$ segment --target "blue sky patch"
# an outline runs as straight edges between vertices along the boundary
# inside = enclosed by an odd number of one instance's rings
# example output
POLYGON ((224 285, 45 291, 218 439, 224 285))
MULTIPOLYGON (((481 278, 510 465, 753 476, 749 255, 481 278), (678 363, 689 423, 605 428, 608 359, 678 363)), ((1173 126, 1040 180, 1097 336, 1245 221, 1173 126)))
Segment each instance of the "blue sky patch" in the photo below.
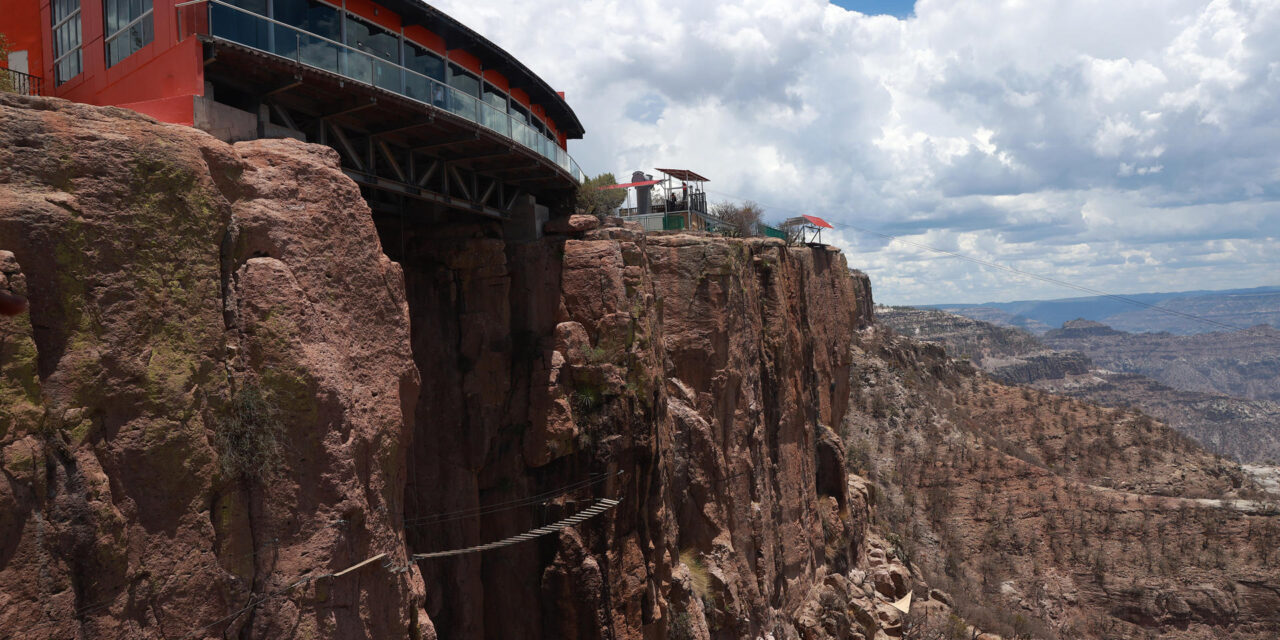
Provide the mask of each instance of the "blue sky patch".
POLYGON ((878 15, 885 14, 904 19, 912 15, 914 10, 915 0, 832 0, 832 3, 843 8, 860 12, 869 15, 878 15))

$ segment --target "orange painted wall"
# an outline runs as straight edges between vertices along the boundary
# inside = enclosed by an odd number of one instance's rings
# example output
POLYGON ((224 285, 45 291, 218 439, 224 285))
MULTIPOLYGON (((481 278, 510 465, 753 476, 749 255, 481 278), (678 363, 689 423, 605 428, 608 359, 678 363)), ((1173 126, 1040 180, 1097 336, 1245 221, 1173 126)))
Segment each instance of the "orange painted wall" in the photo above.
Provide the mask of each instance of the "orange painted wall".
POLYGON ((346 0, 346 7, 348 11, 399 34, 401 27, 401 21, 399 15, 369 0, 346 0))
MULTIPOLYGON (((0 33, 6 37, 9 52, 28 51, 28 73, 41 77, 44 66, 43 45, 43 32, 41 18, 40 3, 30 0, 20 0, 13 3, 5 2, 3 9, 0 9, 0 33)), ((0 58, 0 66, 5 66, 6 60, 0 58)))
POLYGON ((510 93, 509 81, 504 75, 494 70, 485 70, 483 74, 485 80, 492 84, 496 87, 505 92, 510 93))
MULTIPOLYGON (((103 2, 99 0, 81 0, 81 15, 83 72, 60 87, 53 87, 52 43, 49 38, 51 19, 50 0, 4 0, 6 7, 0 14, 0 30, 9 40, 11 50, 28 49, 30 71, 45 79, 45 93, 90 104, 128 106, 166 121, 192 124, 191 97, 204 94, 204 84, 201 46, 195 38, 189 37, 180 41, 175 4, 181 0, 153 0, 154 40, 111 68, 106 68, 105 57, 103 2)), ((484 79, 511 95, 516 102, 525 106, 548 126, 562 148, 567 142, 540 105, 532 104, 525 90, 511 89, 508 78, 495 70, 483 70, 478 58, 463 49, 447 50, 442 37, 420 26, 414 25, 402 29, 407 38, 432 50, 447 55, 449 60, 472 72, 483 75, 484 79)), ((353 13, 396 32, 401 32, 401 20, 395 13, 369 0, 346 0, 346 7, 353 13)))
MULTIPOLYGON (((193 38, 178 42, 177 11, 172 7, 176 0, 153 0, 153 41, 110 68, 106 68, 103 4, 100 0, 81 0, 82 72, 59 87, 53 87, 52 43, 46 39, 43 43, 43 76, 47 78, 46 93, 71 100, 98 105, 164 105, 153 112, 139 109, 161 119, 182 124, 192 124, 190 96, 203 95, 203 68, 199 43, 193 38)), ((41 34, 47 33, 51 18, 51 7, 47 0, 41 2, 41 34)))
POLYGON ((404 28, 404 34, 406 38, 439 54, 443 57, 447 51, 444 41, 442 37, 418 25, 411 25, 404 28))
POLYGON ((447 51, 450 61, 477 74, 481 74, 481 65, 479 59, 473 55, 461 49, 454 49, 447 51))

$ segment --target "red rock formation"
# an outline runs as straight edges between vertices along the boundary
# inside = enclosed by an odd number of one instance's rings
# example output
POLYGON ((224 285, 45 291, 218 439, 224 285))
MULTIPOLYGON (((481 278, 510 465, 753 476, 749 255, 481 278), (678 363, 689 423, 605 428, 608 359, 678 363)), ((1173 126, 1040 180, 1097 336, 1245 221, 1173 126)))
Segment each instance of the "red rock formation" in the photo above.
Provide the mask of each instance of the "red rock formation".
MULTIPOLYGON (((605 522, 587 523, 562 537, 458 559, 424 562, 428 612, 442 637, 644 637, 705 608, 720 636, 773 628, 807 595, 826 548, 822 524, 811 506, 818 498, 819 465, 813 456, 823 424, 837 423, 848 400, 847 353, 838 345, 869 312, 839 253, 759 240, 746 241, 689 235, 650 236, 629 227, 569 229, 577 237, 503 247, 496 225, 421 228, 405 235, 402 253, 415 329, 415 354, 424 378, 406 499, 411 547, 420 552, 462 547, 518 533, 544 522, 532 509, 511 509, 437 526, 431 515, 505 502, 619 471, 607 491, 625 501, 605 522), (679 577, 688 573, 680 557, 699 564, 731 599, 704 603, 679 577), (541 584, 541 599, 524 585, 541 584)), ((387 223, 384 238, 401 231, 398 223, 387 223)))
POLYGON ((507 243, 500 222, 374 217, 330 149, 286 140, 224 145, 201 133, 122 111, 0 95, 0 289, 30 298, 30 311, 0 321, 0 636, 127 638, 193 637, 476 638, 885 638, 932 632, 976 636, 977 601, 1093 638, 1144 627, 1191 638, 1226 629, 1259 637, 1275 630, 1274 530, 1262 514, 1180 517, 1234 493, 1239 471, 1135 416, 992 384, 931 346, 876 338, 869 281, 832 249, 681 233, 646 234, 631 226, 579 217, 552 223, 541 241, 507 243), (620 499, 619 507, 553 535, 481 553, 411 563, 408 555, 488 543, 566 517, 599 496, 620 499), (1144 575, 1138 565, 1171 557, 1125 552, 1154 527, 1176 534, 1191 555, 1176 577, 1144 575), (990 577, 979 599, 924 583, 953 569, 990 577), (1091 526, 1099 545, 1053 542, 1049 516, 1091 526), (1080 578, 1114 555, 1124 580, 1080 578), (1044 508, 1034 496, 1058 490, 1089 498, 1044 508), (982 561, 993 545, 1011 550, 998 567, 982 561), (987 493, 996 487, 1019 496, 994 507, 987 493), (917 603, 908 615, 891 604, 910 593, 917 603), (1190 539, 1226 549, 1191 553, 1190 539))
POLYGON ((5 479, 0 492, 0 637, 129 638, 312 635, 402 637, 416 624, 413 609, 423 588, 415 573, 391 573, 379 565, 337 578, 320 578, 382 552, 392 565, 408 566, 401 531, 405 444, 418 383, 409 352, 405 299, 399 269, 382 255, 366 205, 329 150, 284 140, 228 146, 192 129, 160 124, 131 112, 0 94, 0 246, 13 254, 2 262, 8 281, 26 287, 30 313, 1 319, 0 443, 5 479))

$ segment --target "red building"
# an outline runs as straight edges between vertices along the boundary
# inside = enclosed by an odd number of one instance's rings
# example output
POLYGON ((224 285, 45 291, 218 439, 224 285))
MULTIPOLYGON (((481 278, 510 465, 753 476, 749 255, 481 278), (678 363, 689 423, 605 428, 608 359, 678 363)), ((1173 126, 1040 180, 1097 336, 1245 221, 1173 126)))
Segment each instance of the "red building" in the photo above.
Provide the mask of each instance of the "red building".
POLYGON ((293 137, 337 148, 346 172, 360 184, 375 212, 451 215, 463 212, 510 220, 517 216, 535 223, 551 210, 565 208, 583 174, 567 153, 566 141, 583 137, 583 128, 564 98, 507 52, 438 10, 418 0, 74 0, 7 0, 0 16, 0 31, 9 42, 8 74, 31 91, 92 104, 128 107, 169 122, 196 126, 228 141, 267 137, 293 137))

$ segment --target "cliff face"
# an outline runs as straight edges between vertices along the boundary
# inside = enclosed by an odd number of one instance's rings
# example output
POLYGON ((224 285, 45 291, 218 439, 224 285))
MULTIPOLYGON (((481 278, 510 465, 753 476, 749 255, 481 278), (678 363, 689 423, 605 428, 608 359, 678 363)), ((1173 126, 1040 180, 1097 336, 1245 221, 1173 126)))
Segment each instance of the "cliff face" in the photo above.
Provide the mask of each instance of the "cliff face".
POLYGON ((847 335, 871 320, 870 284, 832 250, 682 235, 647 237, 636 229, 613 227, 507 246, 496 223, 373 221, 357 188, 339 172, 332 151, 286 140, 223 145, 208 136, 122 111, 0 95, 0 248, 5 287, 31 297, 31 313, 0 320, 3 467, 7 483, 0 485, 0 631, 49 637, 735 637, 763 633, 794 635, 832 572, 865 558, 868 500, 845 480, 842 446, 832 430, 850 398, 847 335), (469 546, 516 534, 579 511, 593 496, 621 499, 618 509, 559 534, 480 554, 413 563, 408 554, 469 546))
POLYGON ((7 280, 27 289, 30 313, 0 320, 0 448, 5 481, 0 489, 0 635, 46 638, 259 637, 342 635, 355 628, 380 637, 403 635, 413 622, 410 604, 424 589, 416 574, 369 570, 322 578, 381 552, 395 565, 408 565, 400 527, 405 445, 417 391, 400 269, 383 256, 367 209, 354 185, 342 176, 330 151, 284 140, 227 146, 191 129, 160 125, 130 112, 0 94, 0 246, 13 253, 2 261, 7 280))
POLYGON ((877 484, 884 529, 898 534, 902 550, 930 586, 950 592, 961 615, 986 630, 1042 638, 1270 638, 1280 629, 1280 557, 1275 552, 1280 533, 1274 502, 1253 500, 1241 467, 1210 454, 1165 426, 1134 410, 1105 408, 1031 389, 1003 386, 977 374, 966 364, 947 359, 940 346, 918 343, 877 327, 860 332, 854 347, 854 400, 845 428, 856 470, 877 484))
POLYGON ((572 510, 571 501, 608 493, 624 501, 608 520, 590 521, 560 536, 456 559, 424 561, 428 613, 440 637, 644 637, 675 625, 693 638, 713 628, 718 637, 738 637, 782 626, 824 572, 828 529, 849 530, 831 552, 848 564, 856 552, 852 515, 823 524, 814 506, 824 494, 842 506, 848 502, 840 465, 814 454, 843 455, 827 425, 837 424, 847 405, 849 359, 842 339, 869 316, 870 300, 865 276, 851 276, 839 252, 786 246, 776 241, 719 239, 686 235, 652 236, 618 226, 522 245, 505 246, 495 225, 440 226, 410 233, 403 244, 389 240, 402 232, 397 224, 386 224, 383 239, 406 267, 417 363, 424 376, 406 494, 408 539, 418 553, 460 548, 518 534, 572 510), (464 511, 581 485, 606 475, 609 482, 548 501, 551 508, 506 508, 475 518, 436 523, 435 514, 464 511))
POLYGON ((1275 637, 1278 530, 1269 505, 1246 499, 1242 472, 1138 414, 995 384, 935 346, 894 337, 873 325, 870 283, 832 249, 684 234, 652 234, 575 215, 542 241, 508 245, 499 223, 467 218, 375 218, 328 149, 285 140, 227 144, 124 111, 0 95, 0 288, 30 297, 30 312, 0 321, 0 635, 45 638, 616 638, 649 639, 977 637, 977 628, 1047 637, 1215 637, 1275 637), (582 513, 602 497, 620 501, 614 509, 555 533, 476 553, 415 561, 410 557, 499 541, 582 513))
POLYGON ((1265 324, 1238 331, 1206 333, 1195 335, 1174 335, 1162 333, 1128 333, 1086 321, 1073 321, 1064 324, 1063 328, 1046 333, 1043 340, 1053 348, 1078 350, 1088 354, 1099 367, 1118 372, 1141 374, 1176 389, 1196 392, 1221 394, 1250 400, 1280 402, 1280 331, 1265 324))

